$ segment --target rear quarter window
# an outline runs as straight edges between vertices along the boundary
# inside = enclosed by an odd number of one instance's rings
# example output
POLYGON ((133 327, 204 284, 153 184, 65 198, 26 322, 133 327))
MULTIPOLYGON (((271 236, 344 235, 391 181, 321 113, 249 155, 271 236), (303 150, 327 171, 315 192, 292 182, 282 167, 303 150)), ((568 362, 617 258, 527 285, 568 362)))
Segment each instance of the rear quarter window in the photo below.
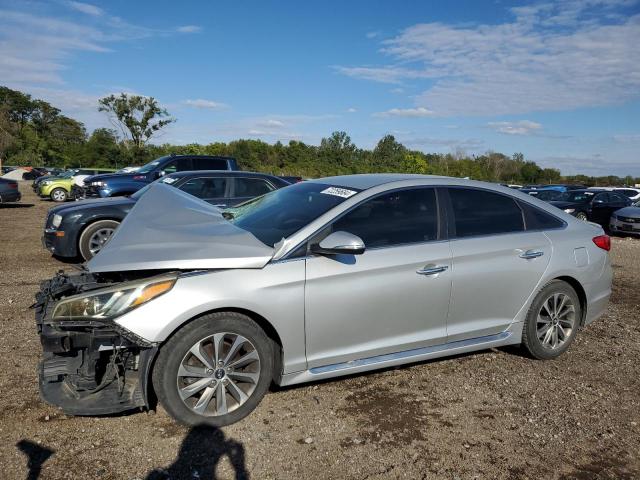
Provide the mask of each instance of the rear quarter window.
POLYGON ((519 202, 521 208, 524 214, 526 227, 527 230, 540 230, 564 228, 565 222, 551 214, 525 202, 519 202))

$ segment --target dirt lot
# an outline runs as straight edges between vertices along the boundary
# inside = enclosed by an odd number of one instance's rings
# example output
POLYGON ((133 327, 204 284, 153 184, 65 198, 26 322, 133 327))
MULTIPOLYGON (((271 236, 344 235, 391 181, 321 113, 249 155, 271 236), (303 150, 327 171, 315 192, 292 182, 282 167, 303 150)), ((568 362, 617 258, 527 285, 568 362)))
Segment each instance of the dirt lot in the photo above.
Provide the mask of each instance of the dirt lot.
POLYGON ((190 430, 176 425, 160 408, 155 415, 142 413, 104 418, 70 418, 38 400, 36 369, 40 348, 32 312, 28 309, 39 281, 68 266, 52 258, 39 244, 44 218, 50 202, 37 200, 26 183, 22 185, 23 205, 0 208, 0 448, 2 479, 41 478, 159 479, 164 478, 356 478, 433 478, 456 479, 487 478, 625 479, 640 478, 640 239, 614 239, 612 257, 615 269, 614 295, 607 316, 582 331, 569 352, 556 361, 540 362, 522 356, 517 349, 494 350, 334 381, 272 391, 245 421, 222 430, 190 430))

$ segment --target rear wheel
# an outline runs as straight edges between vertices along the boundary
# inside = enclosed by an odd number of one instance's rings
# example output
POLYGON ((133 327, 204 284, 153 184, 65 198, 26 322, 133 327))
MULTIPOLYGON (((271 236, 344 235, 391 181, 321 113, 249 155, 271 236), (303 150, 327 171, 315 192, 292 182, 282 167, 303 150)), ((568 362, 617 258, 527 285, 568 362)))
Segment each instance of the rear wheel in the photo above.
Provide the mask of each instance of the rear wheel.
POLYGON ((68 196, 67 191, 62 188, 56 188, 51 191, 50 196, 51 199, 56 202, 63 202, 67 200, 68 196))
POLYGON ((587 214, 583 212, 579 212, 574 216, 578 219, 586 222, 588 219, 587 214))
POLYGON ((170 415, 181 423, 188 425, 205 424, 215 426, 224 426, 238 421, 246 416, 257 406, 269 387, 274 366, 273 343, 256 323, 247 316, 233 312, 219 312, 206 315, 188 324, 177 332, 161 349, 153 371, 153 384, 160 402, 170 415))
POLYGON ((564 281, 554 280, 548 284, 538 293, 529 310, 523 331, 522 343, 531 355, 538 359, 553 359, 566 351, 575 338, 581 320, 581 307, 579 299, 574 289, 564 281))
POLYGON ((119 222, 112 220, 100 220, 89 225, 83 232, 79 241, 79 248, 80 254, 85 261, 89 260, 99 252, 109 240, 120 224, 119 222))

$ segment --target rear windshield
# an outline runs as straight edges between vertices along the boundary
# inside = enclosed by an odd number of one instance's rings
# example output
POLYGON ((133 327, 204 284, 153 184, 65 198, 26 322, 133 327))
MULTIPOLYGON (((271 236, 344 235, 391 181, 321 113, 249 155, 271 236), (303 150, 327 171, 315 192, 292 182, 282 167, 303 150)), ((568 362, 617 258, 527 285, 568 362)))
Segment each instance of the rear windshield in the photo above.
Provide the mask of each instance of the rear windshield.
POLYGON ((360 190, 310 182, 299 183, 274 191, 233 208, 226 209, 223 213, 229 220, 237 226, 251 233, 262 242, 269 246, 273 246, 281 240, 290 236, 307 225, 320 216, 360 191, 360 190))

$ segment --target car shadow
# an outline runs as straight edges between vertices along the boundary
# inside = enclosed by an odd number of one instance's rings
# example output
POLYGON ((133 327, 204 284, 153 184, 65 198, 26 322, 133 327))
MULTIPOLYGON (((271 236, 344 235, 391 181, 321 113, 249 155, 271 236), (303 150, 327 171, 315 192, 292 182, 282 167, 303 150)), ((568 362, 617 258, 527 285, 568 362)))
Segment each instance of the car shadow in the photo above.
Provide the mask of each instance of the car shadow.
POLYGON ((10 209, 29 208, 34 206, 34 204, 30 203, 0 203, 0 208, 10 209))
POLYGON ((227 439, 222 431, 216 427, 204 425, 199 425, 190 429, 182 443, 176 459, 168 468, 155 469, 147 475, 146 480, 161 480, 177 478, 199 478, 205 480, 216 480, 216 468, 221 459, 228 457, 234 471, 234 479, 239 480, 249 479, 249 475, 245 463, 245 451, 242 443, 227 439))
MULTIPOLYGON (((146 475, 145 480, 159 480, 197 478, 203 480, 217 480, 216 469, 219 463, 226 456, 232 466, 235 480, 242 480, 249 479, 249 474, 246 467, 246 458, 244 446, 239 442, 225 438, 224 433, 219 428, 205 425, 199 425, 190 429, 182 442, 175 461, 166 468, 155 468, 146 475)), ((16 447, 27 456, 27 480, 36 480, 40 477, 44 463, 56 452, 45 446, 39 445, 29 440, 24 439, 17 442, 16 447)))

